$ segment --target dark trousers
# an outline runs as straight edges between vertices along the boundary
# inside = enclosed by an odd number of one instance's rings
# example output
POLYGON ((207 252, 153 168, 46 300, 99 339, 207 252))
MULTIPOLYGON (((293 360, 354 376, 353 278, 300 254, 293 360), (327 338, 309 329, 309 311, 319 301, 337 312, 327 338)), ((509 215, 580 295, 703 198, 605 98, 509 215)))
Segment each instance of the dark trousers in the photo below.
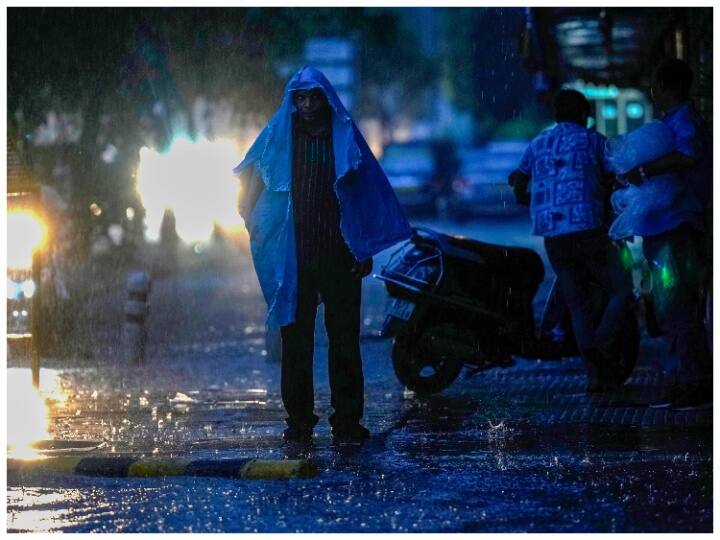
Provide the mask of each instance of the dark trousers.
POLYGON ((712 363, 703 322, 703 297, 701 292, 706 270, 703 254, 703 236, 689 225, 683 225, 673 230, 656 236, 643 237, 643 250, 652 272, 652 296, 658 322, 671 348, 677 354, 677 383, 682 384, 707 382, 712 380, 712 363))
POLYGON ((334 412, 328 420, 335 430, 356 425, 363 416, 364 400, 364 383, 360 347, 360 326, 361 280, 350 272, 350 265, 341 258, 306 265, 298 271, 298 297, 295 323, 282 328, 282 358, 281 391, 283 403, 288 414, 287 422, 289 427, 300 429, 312 428, 319 419, 314 413, 313 359, 316 316, 319 296, 324 305, 325 325, 329 340, 328 362, 331 402, 334 412))
POLYGON ((610 352, 610 348, 614 346, 625 317, 626 312, 632 300, 632 278, 629 270, 623 268, 618 247, 611 242, 606 232, 601 230, 592 230, 545 238, 545 247, 551 264, 557 276, 557 282, 570 314, 572 326, 579 349, 584 358, 591 377, 597 376, 593 366, 584 355, 585 351, 591 348, 597 348, 610 352), (590 285, 592 281, 605 291, 607 302, 604 306, 594 306, 590 285))

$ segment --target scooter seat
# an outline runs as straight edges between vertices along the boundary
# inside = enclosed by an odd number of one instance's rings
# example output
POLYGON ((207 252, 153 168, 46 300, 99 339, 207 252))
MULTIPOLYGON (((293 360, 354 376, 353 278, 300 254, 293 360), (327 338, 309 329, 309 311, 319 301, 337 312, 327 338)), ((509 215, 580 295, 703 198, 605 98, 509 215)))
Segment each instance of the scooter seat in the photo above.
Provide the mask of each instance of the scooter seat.
POLYGON ((521 247, 497 245, 466 238, 448 235, 429 228, 418 227, 413 229, 413 240, 418 243, 429 243, 436 246, 449 258, 477 265, 481 265, 485 271, 501 278, 503 282, 535 291, 544 278, 544 265, 539 255, 531 249, 521 247))
POLYGON ((487 267, 501 274, 506 274, 510 282, 536 287, 544 280, 544 267, 540 256, 532 249, 520 247, 491 244, 467 238, 461 238, 447 235, 443 235, 449 245, 468 251, 482 258, 487 267))

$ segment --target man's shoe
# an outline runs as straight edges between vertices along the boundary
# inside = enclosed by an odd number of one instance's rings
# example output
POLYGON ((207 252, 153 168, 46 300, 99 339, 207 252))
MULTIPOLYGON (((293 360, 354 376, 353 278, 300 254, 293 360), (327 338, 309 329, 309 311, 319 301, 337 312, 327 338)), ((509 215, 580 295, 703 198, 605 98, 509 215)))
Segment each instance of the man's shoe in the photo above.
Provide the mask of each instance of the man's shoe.
POLYGON ((347 428, 337 429, 333 428, 332 432, 334 440, 338 442, 361 442, 371 436, 369 430, 360 424, 355 424, 357 425, 347 428))
POLYGON ((283 439, 288 442, 308 443, 312 441, 312 429, 303 429, 297 428, 289 427, 283 431, 283 439))
POLYGON ((671 408, 676 411, 685 411, 705 409, 712 407, 712 386, 704 384, 690 384, 679 393, 672 402, 671 408))
POLYGON ((682 393, 681 387, 674 385, 669 387, 665 394, 660 398, 652 402, 648 406, 651 408, 658 409, 662 409, 671 407, 675 401, 679 399, 682 393))
POLYGON ((671 405, 672 410, 677 411, 685 411, 700 410, 712 408, 713 404, 711 398, 707 398, 688 396, 687 398, 674 401, 671 405))
POLYGON ((673 399, 669 396, 665 396, 648 404, 648 408, 658 409, 662 409, 669 408, 673 403, 673 399))

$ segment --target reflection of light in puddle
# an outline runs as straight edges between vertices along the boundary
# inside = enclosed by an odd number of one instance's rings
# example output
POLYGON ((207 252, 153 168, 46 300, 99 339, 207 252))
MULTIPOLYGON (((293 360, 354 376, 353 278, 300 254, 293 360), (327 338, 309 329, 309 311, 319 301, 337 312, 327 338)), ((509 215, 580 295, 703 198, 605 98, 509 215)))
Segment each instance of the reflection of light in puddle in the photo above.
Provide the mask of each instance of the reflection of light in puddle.
POLYGON ((218 402, 218 405, 223 405, 227 408, 232 408, 236 406, 256 405, 265 406, 267 403, 267 401, 257 400, 235 400, 231 402, 218 402))
POLYGON ((73 517, 74 511, 59 512, 55 510, 24 510, 17 513, 9 513, 7 521, 7 527, 11 530, 25 532, 51 532, 55 530, 59 530, 77 523, 77 519, 73 517))
POLYGON ((108 504, 99 502, 95 497, 91 502, 78 490, 73 489, 47 493, 39 490, 23 488, 25 489, 8 489, 7 494, 8 505, 7 520, 7 528, 14 531, 33 532, 50 532, 59 530, 82 522, 82 510, 78 510, 87 504, 88 512, 88 517, 110 513, 108 504))
POLYGON ((59 375, 56 370, 42 369, 40 373, 40 389, 35 389, 32 384, 31 371, 27 369, 13 368, 7 368, 7 441, 9 457, 26 459, 41 457, 37 450, 32 445, 37 441, 49 439, 49 413, 48 402, 52 401, 62 405, 66 399, 61 387, 59 375))

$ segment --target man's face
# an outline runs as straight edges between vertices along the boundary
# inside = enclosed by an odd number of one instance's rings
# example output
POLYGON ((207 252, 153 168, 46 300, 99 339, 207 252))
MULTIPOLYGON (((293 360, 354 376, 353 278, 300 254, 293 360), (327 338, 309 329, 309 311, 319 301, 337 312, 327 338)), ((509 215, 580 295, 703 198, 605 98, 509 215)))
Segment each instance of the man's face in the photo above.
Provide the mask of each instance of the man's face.
POLYGON ((668 88, 654 77, 650 89, 651 98, 656 108, 662 113, 668 110, 677 101, 675 95, 672 90, 668 88))
POLYGON ((298 90, 293 92, 293 102, 302 119, 309 122, 317 121, 321 116, 321 114, 328 105, 327 99, 322 90, 316 88, 308 90, 298 90))
POLYGON ((656 103, 659 96, 662 91, 659 84, 656 80, 653 80, 651 84, 650 89, 651 100, 655 103, 656 103))

